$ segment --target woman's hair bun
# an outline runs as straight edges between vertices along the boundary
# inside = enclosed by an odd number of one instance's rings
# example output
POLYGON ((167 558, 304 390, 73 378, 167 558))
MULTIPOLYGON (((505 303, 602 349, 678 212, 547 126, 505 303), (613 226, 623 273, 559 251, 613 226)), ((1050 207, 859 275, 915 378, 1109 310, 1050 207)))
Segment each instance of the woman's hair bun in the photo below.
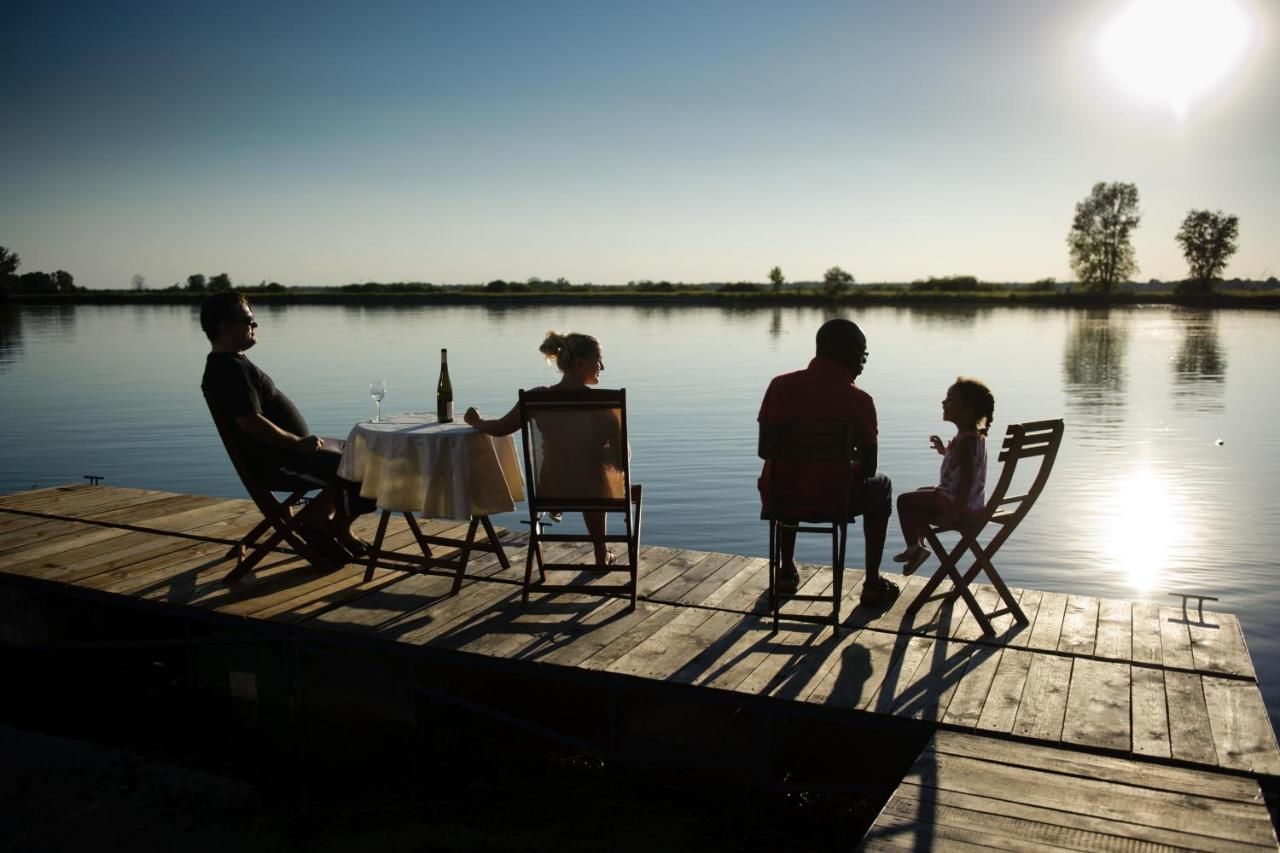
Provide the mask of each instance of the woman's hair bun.
POLYGON ((558 357, 565 343, 565 336, 558 333, 553 330, 547 332, 544 340, 539 347, 539 351, 549 358, 558 357))

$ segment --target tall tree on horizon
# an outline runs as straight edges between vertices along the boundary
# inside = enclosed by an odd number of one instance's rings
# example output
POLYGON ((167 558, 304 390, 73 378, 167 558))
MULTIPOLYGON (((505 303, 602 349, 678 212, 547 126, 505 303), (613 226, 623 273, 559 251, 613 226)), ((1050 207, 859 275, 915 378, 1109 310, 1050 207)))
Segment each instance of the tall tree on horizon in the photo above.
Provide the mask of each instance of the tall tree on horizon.
POLYGON ((854 277, 839 266, 833 266, 824 273, 824 292, 829 297, 839 296, 848 286, 854 284, 854 277))
POLYGON ((16 275, 17 270, 21 264, 21 260, 17 253, 10 250, 3 246, 0 246, 0 281, 6 280, 16 275))
POLYGON ((1213 283, 1226 268, 1229 258, 1236 252, 1239 220, 1237 216, 1224 214, 1221 210, 1215 212, 1192 209, 1185 217, 1175 238, 1182 250, 1189 267, 1189 280, 1182 290, 1203 293, 1212 292, 1213 283))
POLYGON ((1098 182, 1093 186, 1090 195, 1076 205, 1074 218, 1067 239, 1072 267, 1079 281, 1091 290, 1109 293, 1115 285, 1132 277, 1138 269, 1130 235, 1140 222, 1141 213, 1138 207, 1138 191, 1135 184, 1119 182, 1112 183, 1098 182))
POLYGON ((768 277, 772 284, 772 288, 775 292, 780 291, 785 281, 785 278, 780 266, 775 266, 769 272, 768 277))

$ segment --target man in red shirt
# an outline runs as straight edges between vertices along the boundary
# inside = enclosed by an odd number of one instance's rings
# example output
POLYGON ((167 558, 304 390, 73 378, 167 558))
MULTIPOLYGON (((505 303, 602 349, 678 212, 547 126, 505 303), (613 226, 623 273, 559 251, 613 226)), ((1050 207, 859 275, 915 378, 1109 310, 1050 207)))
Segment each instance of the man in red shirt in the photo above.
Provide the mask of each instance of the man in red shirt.
MULTIPOLYGON (((898 596, 898 586, 878 574, 892 507, 892 485, 888 477, 877 472, 878 428, 873 398, 854 384, 867 359, 866 338, 856 324, 842 318, 825 322, 816 335, 816 354, 806 369, 774 377, 768 387, 757 419, 761 423, 846 423, 854 425, 859 456, 854 465, 853 487, 849 505, 850 514, 864 516, 866 578, 861 593, 861 603, 872 607, 886 606, 898 596)), ((826 463, 790 462, 772 477, 771 462, 767 461, 758 483, 763 500, 773 496, 791 514, 830 511, 832 484, 843 483, 843 474, 826 463)), ((779 534, 782 557, 776 588, 783 594, 795 593, 799 581, 794 559, 796 529, 783 526, 779 534)))

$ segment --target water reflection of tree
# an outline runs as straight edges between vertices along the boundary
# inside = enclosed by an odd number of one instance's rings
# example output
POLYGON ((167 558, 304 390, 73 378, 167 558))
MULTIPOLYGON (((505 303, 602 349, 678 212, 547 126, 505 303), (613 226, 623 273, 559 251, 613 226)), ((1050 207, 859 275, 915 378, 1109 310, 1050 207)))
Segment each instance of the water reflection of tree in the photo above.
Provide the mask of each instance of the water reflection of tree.
POLYGON ((965 305, 926 305, 909 306, 897 309, 895 313, 901 316, 905 314, 912 322, 924 327, 961 328, 972 328, 983 318, 992 313, 994 308, 987 306, 965 305))
POLYGON ((1088 418, 1094 426, 1117 426, 1123 421, 1123 408, 1126 401, 1124 362, 1128 345, 1128 330, 1126 325, 1114 322, 1110 309, 1088 310, 1075 315, 1073 326, 1067 338, 1063 356, 1063 382, 1069 406, 1088 418))
POLYGON ((1183 337, 1172 364, 1176 401, 1193 401, 1197 405, 1207 405, 1212 408, 1220 407, 1224 385, 1227 363, 1219 343, 1216 313, 1204 310, 1177 311, 1174 316, 1183 326, 1183 337))
POLYGON ((782 309, 779 307, 773 307, 771 311, 769 330, 769 334, 771 338, 776 339, 780 337, 782 333, 783 325, 782 309))
POLYGON ((0 372, 6 371, 11 363, 15 363, 20 357, 22 353, 22 325, 21 310, 16 306, 0 303, 0 372))

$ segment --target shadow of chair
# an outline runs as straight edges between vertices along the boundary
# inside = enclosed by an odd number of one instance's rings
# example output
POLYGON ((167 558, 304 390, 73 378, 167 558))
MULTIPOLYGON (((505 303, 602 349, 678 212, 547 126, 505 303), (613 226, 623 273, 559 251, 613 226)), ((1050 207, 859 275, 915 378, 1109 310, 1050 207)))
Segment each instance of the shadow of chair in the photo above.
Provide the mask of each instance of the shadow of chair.
POLYGON ((519 408, 530 530, 521 602, 526 607, 536 564, 540 589, 627 594, 633 609, 636 603, 643 487, 630 481, 625 390, 588 389, 578 390, 545 389, 526 391, 519 391, 519 408), (552 543, 589 543, 607 548, 609 543, 625 544, 625 559, 599 565, 547 560, 543 546, 552 543), (624 530, 620 533, 593 533, 588 525, 586 533, 549 533, 544 529, 545 517, 569 513, 602 514, 604 530, 610 515, 620 515, 624 530), (589 584, 583 591, 581 582, 548 583, 548 571, 586 574, 589 580, 626 572, 626 582, 589 584))
POLYGON ((802 613, 786 613, 788 619, 813 622, 829 622, 838 633, 840 626, 840 608, 848 524, 853 521, 849 505, 853 473, 851 463, 857 455, 854 426, 842 423, 760 423, 757 455, 769 463, 761 518, 769 523, 769 559, 768 594, 775 632, 779 621, 782 595, 777 591, 777 577, 782 558, 781 540, 784 529, 831 536, 833 581, 830 595, 792 594, 785 596, 788 600, 804 602, 831 601, 831 617, 802 613), (779 474, 795 462, 808 466, 816 463, 828 466, 835 476, 822 484, 829 492, 824 495, 804 495, 804 507, 798 509, 779 489, 779 474))
POLYGON ((937 598, 949 600, 963 599, 986 636, 991 637, 995 633, 991 620, 1011 613, 1017 623, 1024 625, 1029 621, 992 562, 992 558, 1029 512, 1046 484, 1061 444, 1065 423, 1060 419, 1009 425, 998 459, 1003 465, 999 480, 991 492, 983 511, 970 521, 958 526, 931 526, 925 537, 939 560, 939 567, 906 610, 912 615, 926 603, 937 598), (985 613, 969 586, 981 573, 985 573, 1005 606, 985 613), (1024 460, 1037 465, 1025 492, 1013 495, 1009 494, 1019 467, 1024 460), (938 537, 943 533, 958 534, 958 542, 948 551, 938 537), (958 562, 969 551, 975 560, 964 574, 959 573, 958 562), (935 592, 943 580, 951 580, 952 586, 942 594, 935 592), (984 543, 981 538, 989 526, 997 527, 996 532, 984 543))
POLYGON ((331 567, 316 549, 305 540, 298 511, 309 492, 322 492, 333 487, 278 473, 268 480, 259 477, 248 464, 231 431, 235 428, 218 413, 206 394, 205 399, 219 436, 237 474, 250 497, 263 516, 263 520, 232 546, 224 559, 236 558, 236 565, 224 578, 225 583, 234 583, 250 571, 283 542, 314 567, 320 569, 331 567), (276 497, 276 492, 288 495, 283 500, 276 497), (269 531, 269 536, 259 541, 269 531))

